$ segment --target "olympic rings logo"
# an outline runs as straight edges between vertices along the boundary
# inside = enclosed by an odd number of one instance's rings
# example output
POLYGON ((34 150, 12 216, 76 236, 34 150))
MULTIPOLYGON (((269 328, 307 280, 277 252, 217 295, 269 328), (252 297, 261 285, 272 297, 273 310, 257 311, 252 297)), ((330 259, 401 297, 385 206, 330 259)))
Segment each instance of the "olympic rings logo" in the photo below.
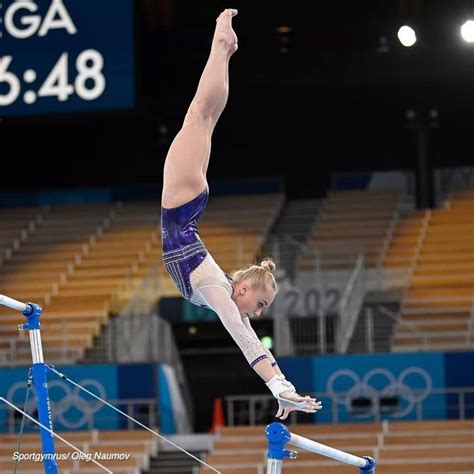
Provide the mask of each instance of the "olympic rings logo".
MULTIPOLYGON (((378 401, 380 398, 398 396, 400 399, 405 401, 405 406, 398 411, 390 415, 401 419, 412 411, 416 404, 421 402, 428 397, 431 393, 433 385, 430 374, 423 369, 418 367, 410 367, 403 370, 397 378, 388 370, 381 368, 376 368, 369 371, 362 378, 352 370, 342 369, 335 372, 328 378, 326 391, 334 402, 338 405, 343 405, 349 413, 351 406, 351 401, 355 398, 363 397, 378 401), (420 378, 422 388, 409 387, 407 380, 410 376, 420 378), (334 390, 337 383, 348 382, 352 385, 350 389, 343 392, 334 390), (378 389, 374 387, 375 377, 377 377, 378 385, 383 382, 383 388, 378 389)), ((377 402, 366 415, 367 417, 374 416, 374 412, 377 407, 377 402)))
MULTIPOLYGON (((48 383, 50 395, 55 400, 51 400, 52 409, 55 422, 61 423, 65 428, 72 429, 79 429, 92 420, 94 415, 103 408, 103 403, 95 399, 86 399, 81 396, 81 390, 75 386, 73 388, 65 382, 58 380, 54 380, 48 383)), ((102 399, 106 399, 106 391, 103 385, 95 379, 84 379, 77 384, 85 388, 102 399)), ((7 399, 14 403, 20 402, 17 392, 25 390, 25 382, 17 382, 11 386, 7 394, 7 399)), ((30 397, 29 402, 25 408, 26 413, 32 413, 36 408, 36 401, 35 397, 30 397)), ((33 385, 30 390, 34 391, 33 385)))

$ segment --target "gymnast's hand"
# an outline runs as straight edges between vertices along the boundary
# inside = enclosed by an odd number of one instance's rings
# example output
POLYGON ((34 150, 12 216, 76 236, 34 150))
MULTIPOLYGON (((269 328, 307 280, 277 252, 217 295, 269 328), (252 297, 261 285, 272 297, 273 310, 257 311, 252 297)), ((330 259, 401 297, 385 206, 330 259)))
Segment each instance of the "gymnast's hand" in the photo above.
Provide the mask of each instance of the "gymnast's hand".
POLYGON ((322 405, 320 401, 316 401, 316 399, 308 396, 302 396, 295 392, 286 391, 275 397, 278 401, 278 410, 275 416, 280 419, 283 420, 287 418, 290 412, 295 411, 302 411, 306 413, 315 413, 317 410, 322 409, 322 405))
POLYGON ((274 396, 278 400, 279 408, 276 417, 282 420, 286 419, 290 412, 296 410, 308 413, 315 413, 315 411, 322 408, 321 402, 316 402, 316 399, 308 396, 303 397, 296 392, 293 385, 283 377, 275 376, 270 380, 266 384, 274 396))

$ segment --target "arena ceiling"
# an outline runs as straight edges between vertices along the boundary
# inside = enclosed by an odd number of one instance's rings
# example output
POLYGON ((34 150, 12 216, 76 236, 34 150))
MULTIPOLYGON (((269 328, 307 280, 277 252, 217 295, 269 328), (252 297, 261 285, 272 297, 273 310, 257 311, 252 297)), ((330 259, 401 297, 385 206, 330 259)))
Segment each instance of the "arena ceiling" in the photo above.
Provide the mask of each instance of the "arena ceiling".
MULTIPOLYGON (((474 46, 463 42, 458 32, 461 23, 474 15, 474 2, 437 0, 397 1, 384 0, 352 1, 262 1, 236 0, 230 3, 219 0, 184 1, 160 0, 137 0, 136 37, 136 108, 126 112, 4 120, 1 129, 4 152, 14 158, 6 167, 14 172, 25 156, 38 155, 38 161, 32 165, 32 173, 41 179, 45 186, 109 184, 161 180, 161 168, 170 141, 178 130, 208 54, 214 18, 222 8, 234 6, 240 10, 234 24, 239 37, 239 50, 230 62, 231 92, 227 108, 216 130, 210 172, 211 177, 275 175, 305 180, 304 187, 326 187, 330 173, 336 171, 412 168, 416 160, 416 137, 414 131, 406 128, 405 112, 414 108, 421 115, 435 108, 439 115, 439 128, 430 132, 430 160, 435 167, 470 163, 470 138, 474 121, 474 46), (418 42, 413 48, 403 48, 395 34, 402 24, 410 24, 417 32, 418 42)), ((6 184, 6 188, 31 187, 35 180, 26 176, 23 182, 6 184)))

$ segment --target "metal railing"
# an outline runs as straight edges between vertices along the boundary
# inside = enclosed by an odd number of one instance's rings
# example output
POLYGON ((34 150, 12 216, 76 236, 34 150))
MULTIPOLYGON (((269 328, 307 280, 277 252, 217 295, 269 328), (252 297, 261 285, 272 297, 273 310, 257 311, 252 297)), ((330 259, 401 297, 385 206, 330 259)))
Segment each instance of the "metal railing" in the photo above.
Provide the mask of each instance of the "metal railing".
POLYGON ((423 219, 423 223, 420 232, 415 250, 414 256, 411 263, 410 270, 410 281, 413 276, 418 262, 418 259, 421 253, 426 237, 429 225, 431 218, 431 210, 427 210, 423 219))
POLYGON ((401 193, 399 201, 389 225, 386 236, 385 236, 382 247, 376 267, 380 270, 383 266, 383 264, 391 244, 395 230, 399 222, 400 218, 401 207, 404 199, 405 199, 405 195, 401 193))
POLYGON ((294 278, 295 269, 299 260, 303 254, 307 256, 308 248, 304 243, 297 240, 288 234, 277 234, 272 237, 267 247, 271 256, 277 263, 279 268, 284 270, 286 274, 292 279, 294 278))
MULTIPOLYGON (((61 331, 53 345, 50 342, 44 352, 50 357, 48 358, 58 364, 66 364, 78 359, 82 356, 85 343, 79 343, 79 345, 75 345, 71 343, 71 338, 73 338, 75 333, 74 329, 80 325, 87 327, 89 323, 70 323, 65 320, 60 323, 56 323, 56 325, 60 324, 61 331)), ((19 331, 18 336, 12 337, 0 337, 0 342, 8 342, 9 347, 0 351, 0 364, 7 365, 10 367, 21 366, 28 364, 31 351, 28 338, 23 331, 19 331)))
MULTIPOLYGON (((61 285, 65 284, 70 276, 75 272, 76 268, 90 252, 91 248, 95 246, 98 237, 103 234, 104 230, 110 226, 111 221, 114 217, 114 212, 112 208, 102 219, 100 224, 96 226, 95 231, 89 235, 87 242, 81 246, 80 250, 72 255, 65 271, 58 271, 57 275, 57 280, 51 284, 50 290, 45 292, 43 296, 45 304, 49 304, 52 298, 59 293, 61 285)), ((63 325, 63 330, 61 342, 54 347, 55 352, 54 359, 55 363, 66 363, 75 360, 81 356, 83 350, 72 348, 67 337, 71 331, 67 325, 63 325)), ((0 363, 12 365, 21 365, 25 363, 19 356, 25 354, 29 354, 29 349, 23 348, 18 348, 16 340, 10 344, 9 348, 0 350, 0 363)), ((44 224, 47 220, 50 211, 50 207, 46 205, 36 217, 35 222, 30 222, 28 230, 23 232, 19 240, 15 241, 11 252, 7 257, 9 258, 17 250, 21 248, 23 242, 27 241, 29 235, 37 229, 38 224, 44 224)), ((0 259, 0 265, 4 262, 0 259)))
POLYGON ((347 286, 340 301, 338 315, 339 313, 336 335, 336 351, 341 354, 347 353, 346 352, 355 327, 365 295, 364 266, 364 255, 359 255, 354 268, 349 279, 347 286))
POLYGON ((300 354, 333 352, 333 323, 336 318, 337 305, 341 292, 337 289, 326 290, 322 275, 316 272, 311 272, 309 286, 293 285, 288 278, 278 281, 279 292, 271 309, 271 314, 273 318, 273 328, 275 343, 275 353, 279 356, 287 356, 300 354))
MULTIPOLYGON (((63 431, 91 430, 98 426, 105 426, 110 423, 111 428, 119 418, 105 407, 101 406, 98 410, 97 403, 92 400, 80 399, 80 403, 72 394, 69 401, 67 397, 58 401, 50 401, 52 409, 53 419, 54 424, 60 424, 63 431), (79 419, 84 421, 78 426, 78 412, 81 412, 79 419)), ((137 399, 123 399, 107 400, 112 404, 116 406, 120 406, 122 411, 131 417, 136 418, 149 426, 159 426, 159 416, 158 403, 156 399, 137 399)), ((6 420, 5 424, 0 427, 0 432, 7 433, 15 433, 19 432, 21 420, 17 419, 16 412, 0 404, 0 418, 6 420), (8 414, 4 416, 1 414, 2 411, 8 414)), ((126 427, 121 427, 129 430, 136 429, 135 424, 128 418, 126 427)), ((35 411, 36 405, 34 402, 31 406, 25 407, 25 411, 35 411)), ((30 428, 36 431, 38 429, 32 422, 30 428)))
MULTIPOLYGON (((402 309, 395 313, 382 306, 378 307, 381 312, 392 319, 395 323, 409 329, 409 333, 404 335, 404 337, 411 337, 421 339, 421 347, 418 348, 424 351, 428 351, 441 348, 439 347, 434 347, 437 338, 443 338, 447 335, 457 337, 459 342, 457 344, 459 349, 469 348, 474 346, 474 297, 465 297, 464 301, 468 300, 472 301, 471 307, 465 311, 469 311, 469 316, 467 320, 467 331, 459 330, 449 331, 447 334, 446 331, 424 331, 412 322, 401 317, 402 309)), ((440 313, 447 312, 464 311, 464 308, 460 308, 454 305, 452 306, 444 306, 440 308, 431 308, 427 306, 429 312, 440 313)), ((437 302, 458 301, 459 297, 443 297, 431 299, 427 302, 437 302)), ((420 307, 418 311, 411 314, 422 314, 426 312, 426 308, 420 307)), ((395 336, 394 332, 391 337, 391 348, 394 344, 393 341, 395 336)), ((452 318, 446 318, 447 323, 452 322, 452 318)))
POLYGON ((10 246, 4 251, 3 255, 0 254, 0 266, 4 264, 7 260, 11 259, 13 253, 21 247, 22 243, 26 241, 31 234, 35 232, 39 224, 43 223, 44 215, 49 211, 49 206, 44 206, 39 209, 37 214, 27 222, 26 228, 22 228, 19 232, 18 237, 13 239, 10 246))
MULTIPOLYGON (((419 330, 415 324, 409 321, 404 320, 401 316, 400 311, 396 313, 392 312, 388 308, 381 306, 376 308, 383 314, 387 316, 393 320, 397 324, 399 324, 408 328, 412 334, 416 335, 422 339, 422 346, 425 351, 429 350, 428 341, 428 337, 424 333, 419 330)), ((394 333, 392 333, 391 340, 391 346, 393 346, 394 333)))
POLYGON ((100 224, 96 226, 95 231, 89 235, 87 242, 81 246, 80 250, 76 252, 72 260, 68 263, 66 271, 58 272, 59 276, 58 280, 53 284, 50 292, 44 295, 45 303, 49 305, 52 297, 58 295, 61 285, 65 284, 71 275, 73 275, 79 265, 82 263, 83 259, 89 255, 91 250, 97 244, 97 238, 103 235, 105 229, 109 228, 111 224, 111 220, 113 219, 114 211, 110 209, 109 213, 104 216, 100 224))
MULTIPOLYGON (((147 276, 140 281, 129 275, 112 297, 112 306, 123 308, 119 315, 111 318, 103 333, 105 340, 99 341, 99 345, 91 350, 95 355, 95 361, 115 362, 120 361, 157 361, 169 363, 176 358, 171 347, 173 340, 170 330, 162 320, 157 321, 157 316, 150 316, 154 311, 159 292, 159 280, 156 264, 147 276), (162 344, 156 344, 155 338, 157 334, 162 335, 162 344), (123 301, 128 301, 124 307, 123 301)), ((71 322, 65 319, 61 324, 61 331, 56 340, 50 341, 45 349, 49 360, 57 364, 66 363, 80 359, 84 356, 84 350, 88 345, 85 339, 92 336, 77 335, 77 342, 72 342, 77 333, 75 329, 81 325, 89 327, 89 323, 71 322)), ((28 361, 22 355, 28 356, 30 352, 28 341, 21 332, 18 337, 0 338, 0 342, 9 342, 9 347, 0 351, 0 363, 12 366, 24 365, 28 361)))
MULTIPOLYGON (((274 320, 274 333, 276 352, 278 356, 286 356, 300 354, 346 351, 361 309, 366 290, 364 255, 359 255, 351 272, 343 271, 321 271, 317 262, 315 271, 300 274, 301 278, 293 284, 287 279, 279 282, 280 290, 271 310, 274 320)), ((315 255, 315 259, 319 261, 319 257, 315 255)))
POLYGON ((171 324, 166 320, 159 317, 157 310, 157 303, 161 282, 158 271, 158 262, 142 281, 132 297, 117 317, 111 319, 104 333, 103 346, 98 349, 93 359, 108 362, 157 362, 166 364, 174 368, 178 382, 182 391, 189 420, 193 420, 193 409, 189 388, 180 356, 175 340, 171 324))

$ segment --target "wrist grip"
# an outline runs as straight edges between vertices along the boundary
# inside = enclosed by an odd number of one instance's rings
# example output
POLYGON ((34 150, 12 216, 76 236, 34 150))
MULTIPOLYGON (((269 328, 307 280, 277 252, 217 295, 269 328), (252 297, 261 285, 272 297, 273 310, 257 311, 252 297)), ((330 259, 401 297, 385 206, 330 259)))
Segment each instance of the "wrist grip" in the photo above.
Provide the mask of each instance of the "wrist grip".
POLYGON ((272 393, 274 397, 278 397, 282 392, 287 391, 288 391, 288 387, 284 385, 279 377, 275 375, 272 379, 267 382, 266 383, 267 387, 269 388, 272 393))

